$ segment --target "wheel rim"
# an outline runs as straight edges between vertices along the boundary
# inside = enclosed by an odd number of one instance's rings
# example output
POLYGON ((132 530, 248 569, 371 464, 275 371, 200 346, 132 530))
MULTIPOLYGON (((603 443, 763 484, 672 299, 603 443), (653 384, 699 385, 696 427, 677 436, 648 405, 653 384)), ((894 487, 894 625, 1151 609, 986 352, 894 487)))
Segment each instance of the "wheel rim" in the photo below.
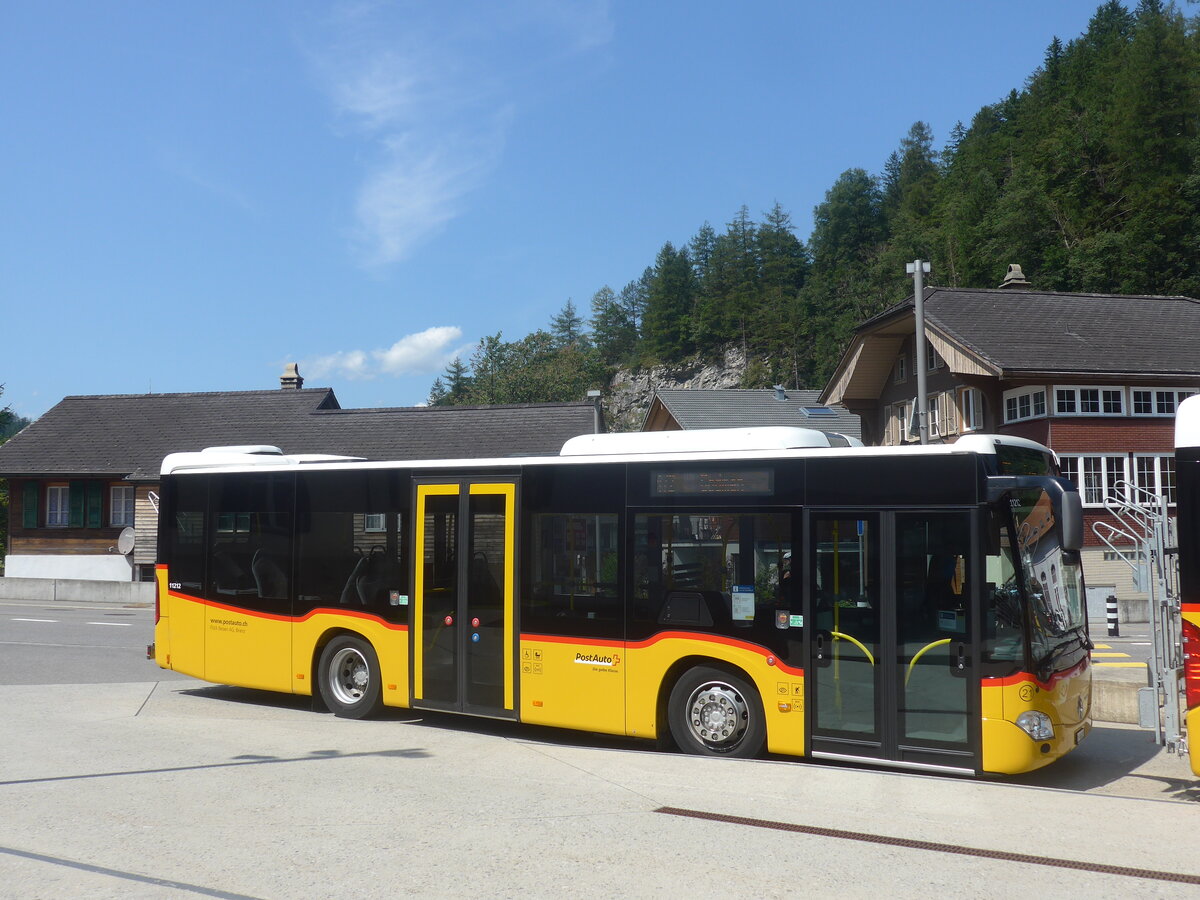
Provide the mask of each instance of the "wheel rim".
POLYGON ((749 725, 749 706, 739 691, 727 683, 715 681, 705 683, 693 691, 687 703, 687 716, 688 726, 695 739, 713 751, 727 752, 737 747, 744 737, 749 725))
POLYGON ((344 705, 352 705, 362 700, 369 686, 370 674, 367 660, 357 648, 347 647, 337 652, 330 662, 328 669, 328 684, 335 699, 344 705))

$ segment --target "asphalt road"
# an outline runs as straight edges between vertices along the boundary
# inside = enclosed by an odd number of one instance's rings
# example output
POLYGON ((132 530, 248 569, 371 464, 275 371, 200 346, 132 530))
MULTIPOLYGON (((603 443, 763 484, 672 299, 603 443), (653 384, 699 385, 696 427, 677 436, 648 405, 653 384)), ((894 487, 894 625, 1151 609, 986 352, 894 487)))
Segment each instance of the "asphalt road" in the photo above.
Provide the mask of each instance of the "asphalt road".
POLYGON ((1091 897, 1200 896, 1200 860, 1192 849, 1200 792, 1183 761, 1157 751, 1147 733, 1099 724, 1076 753, 1042 771, 1017 779, 971 780, 780 760, 731 761, 659 753, 637 741, 393 709, 374 722, 353 722, 311 712, 306 699, 211 685, 163 671, 144 659, 153 611, 0 604, 0 895, 7 897, 560 897, 564 895, 739 897, 1087 896, 1091 897))
POLYGON ((153 609, 94 605, 78 605, 0 601, 0 684, 82 684, 183 680, 187 677, 163 670, 146 658, 146 647, 153 639, 153 609))

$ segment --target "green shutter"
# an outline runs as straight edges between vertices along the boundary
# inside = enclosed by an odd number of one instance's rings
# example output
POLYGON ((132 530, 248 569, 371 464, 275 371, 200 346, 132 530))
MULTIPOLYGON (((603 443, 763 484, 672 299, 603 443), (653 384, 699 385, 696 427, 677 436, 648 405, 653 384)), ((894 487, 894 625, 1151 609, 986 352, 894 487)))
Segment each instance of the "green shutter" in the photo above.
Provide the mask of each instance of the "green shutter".
POLYGON ((86 481, 69 481, 69 526, 73 528, 80 528, 84 527, 86 491, 86 481))
POLYGON ((38 528, 39 512, 39 483, 35 481, 28 481, 24 483, 22 504, 23 528, 34 529, 38 528))
POLYGON ((100 528, 103 524, 103 492, 104 482, 98 481, 88 481, 87 486, 87 507, 86 528, 100 528))

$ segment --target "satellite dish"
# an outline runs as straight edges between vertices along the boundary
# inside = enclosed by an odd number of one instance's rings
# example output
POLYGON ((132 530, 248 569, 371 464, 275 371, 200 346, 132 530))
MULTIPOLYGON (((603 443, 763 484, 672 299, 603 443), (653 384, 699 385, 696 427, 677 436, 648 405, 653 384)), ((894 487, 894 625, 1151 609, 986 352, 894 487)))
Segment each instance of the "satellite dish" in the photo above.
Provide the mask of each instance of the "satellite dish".
POLYGON ((134 527, 125 527, 121 532, 118 538, 117 544, 117 548, 121 554, 127 555, 133 551, 135 545, 136 533, 134 527))

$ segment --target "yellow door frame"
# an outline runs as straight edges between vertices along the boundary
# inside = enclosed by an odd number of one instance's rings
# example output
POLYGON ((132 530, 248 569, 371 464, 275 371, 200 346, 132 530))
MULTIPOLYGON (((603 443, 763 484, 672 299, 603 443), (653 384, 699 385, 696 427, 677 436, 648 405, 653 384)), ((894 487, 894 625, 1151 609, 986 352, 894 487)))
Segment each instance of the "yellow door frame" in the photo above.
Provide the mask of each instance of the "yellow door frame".
POLYGON ((417 483, 416 488, 416 506, 414 520, 414 591, 412 617, 413 700, 422 700, 424 695, 423 677, 425 537, 425 511, 427 498, 433 496, 461 496, 464 485, 469 496, 490 495, 504 497, 505 537, 503 599, 503 645, 504 710, 510 712, 515 709, 515 586, 516 482, 475 482, 465 479, 449 483, 417 483))

